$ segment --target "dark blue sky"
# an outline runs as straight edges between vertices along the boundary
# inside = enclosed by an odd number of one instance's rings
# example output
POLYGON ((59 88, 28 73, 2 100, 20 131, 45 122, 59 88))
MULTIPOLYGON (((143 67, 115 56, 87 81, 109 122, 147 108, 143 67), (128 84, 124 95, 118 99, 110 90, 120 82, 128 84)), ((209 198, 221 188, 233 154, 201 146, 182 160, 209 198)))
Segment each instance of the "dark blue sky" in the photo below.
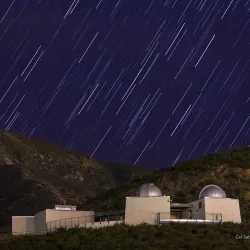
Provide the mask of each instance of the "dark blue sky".
POLYGON ((55 0, 2 0, 0 6, 0 126, 4 130, 19 132, 29 136, 55 143, 101 160, 140 165, 152 168, 162 168, 190 158, 195 158, 213 152, 250 145, 250 135, 250 0, 193 0, 189 1, 173 0, 88 0, 81 1, 55 0))

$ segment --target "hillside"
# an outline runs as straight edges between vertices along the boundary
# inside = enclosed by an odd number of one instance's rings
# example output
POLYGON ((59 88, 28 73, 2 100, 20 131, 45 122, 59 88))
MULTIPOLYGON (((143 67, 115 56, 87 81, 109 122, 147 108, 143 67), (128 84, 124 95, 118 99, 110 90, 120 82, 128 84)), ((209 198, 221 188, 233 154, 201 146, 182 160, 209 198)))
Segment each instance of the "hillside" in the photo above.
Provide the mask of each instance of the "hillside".
POLYGON ((36 236, 4 236, 0 237, 0 250, 34 250, 83 250, 102 250, 106 249, 113 250, 142 250, 140 249, 149 250, 179 250, 183 249, 198 250, 202 250, 218 249, 222 250, 245 249, 250 249, 249 231, 250 229, 249 225, 236 225, 229 223, 220 225, 216 224, 205 225, 189 224, 170 224, 162 226, 143 225, 135 226, 119 225, 103 228, 96 229, 82 228, 75 228, 67 231, 61 230, 52 234, 36 236), (238 239, 240 235, 243 239, 238 239))
POLYGON ((2 224, 11 218, 11 215, 31 215, 45 208, 49 208, 56 204, 71 203, 75 203, 83 201, 88 197, 93 197, 103 192, 121 185, 127 184, 135 178, 146 175, 151 174, 152 170, 134 167, 118 163, 106 163, 98 161, 94 159, 52 144, 18 134, 0 131, 0 222, 2 224))
POLYGON ((173 202, 189 202, 197 199, 200 191, 206 184, 216 184, 223 188, 229 198, 239 198, 240 202, 242 219, 250 224, 250 148, 239 148, 231 151, 227 151, 205 156, 198 159, 190 160, 179 164, 174 167, 170 167, 153 173, 152 175, 146 176, 139 180, 133 180, 130 184, 110 190, 98 197, 88 199, 81 207, 85 209, 93 208, 97 211, 117 210, 124 209, 126 196, 134 196, 142 183, 152 182, 160 188, 165 195, 170 195, 173 202))
POLYGON ((243 222, 250 222, 250 148, 241 148, 210 155, 181 163, 175 166, 157 171, 150 170, 138 167, 132 167, 125 164, 102 162, 61 147, 17 134, 0 131, 0 230, 6 230, 3 225, 10 221, 12 215, 31 215, 43 209, 53 207, 54 204, 63 203, 79 204, 78 208, 93 209, 97 212, 103 211, 124 209, 126 196, 134 195, 141 184, 148 182, 153 182, 167 195, 171 195, 172 202, 187 202, 196 200, 201 189, 208 184, 216 184, 224 189, 228 197, 240 199, 240 203, 243 222))

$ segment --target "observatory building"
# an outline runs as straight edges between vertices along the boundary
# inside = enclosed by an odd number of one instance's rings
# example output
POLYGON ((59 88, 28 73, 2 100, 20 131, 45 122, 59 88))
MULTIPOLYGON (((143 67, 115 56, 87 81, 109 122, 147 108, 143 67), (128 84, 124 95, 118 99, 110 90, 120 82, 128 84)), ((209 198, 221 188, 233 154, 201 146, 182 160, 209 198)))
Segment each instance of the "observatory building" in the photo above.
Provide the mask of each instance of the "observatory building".
POLYGON ((52 232, 62 227, 66 228, 79 227, 92 227, 96 228, 113 225, 117 223, 123 223, 131 225, 137 225, 142 223, 146 223, 154 225, 158 225, 171 222, 184 223, 219 223, 228 222, 241 223, 241 218, 239 200, 235 199, 227 198, 225 191, 218 186, 210 184, 204 187, 200 192, 197 200, 187 203, 173 203, 170 197, 163 195, 160 189, 152 183, 146 183, 139 188, 135 196, 131 197, 126 197, 125 210, 119 211, 113 211, 97 214, 92 211, 84 211, 76 210, 76 206, 66 206, 58 205, 53 209, 47 209, 38 213, 33 216, 12 216, 12 235, 33 233, 34 234, 52 232))
POLYGON ((203 222, 208 223, 229 222, 241 223, 241 219, 239 203, 238 199, 227 198, 223 189, 215 185, 207 185, 200 191, 198 199, 195 201, 184 204, 182 203, 172 203, 170 196, 162 196, 161 190, 152 183, 150 184, 143 184, 139 189, 136 197, 127 197, 126 200, 125 219, 125 223, 135 225, 142 222, 153 224, 158 224, 170 222, 203 222))

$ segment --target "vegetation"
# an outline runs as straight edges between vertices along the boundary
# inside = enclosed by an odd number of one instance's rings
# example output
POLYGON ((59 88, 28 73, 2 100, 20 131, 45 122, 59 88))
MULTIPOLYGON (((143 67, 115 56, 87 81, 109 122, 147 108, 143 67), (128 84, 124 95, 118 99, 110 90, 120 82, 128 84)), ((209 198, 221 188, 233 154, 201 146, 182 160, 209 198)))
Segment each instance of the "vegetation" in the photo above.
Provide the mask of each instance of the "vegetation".
POLYGON ((196 250, 215 249, 225 250, 240 249, 250 249, 250 235, 250 225, 238 225, 230 223, 225 223, 220 225, 174 224, 168 224, 161 226, 155 226, 144 224, 137 226, 129 226, 120 224, 114 226, 96 229, 76 228, 68 230, 59 230, 52 234, 33 236, 2 236, 0 239, 0 250, 47 250, 95 250, 112 249, 117 250, 146 249, 144 250, 165 249, 175 250, 186 249, 196 250))
POLYGON ((215 167, 219 165, 223 164, 229 167, 237 168, 250 169, 250 148, 237 148, 235 149, 208 155, 200 158, 198 159, 194 159, 190 160, 180 163, 175 166, 178 171, 189 170, 201 170, 207 168, 215 167))

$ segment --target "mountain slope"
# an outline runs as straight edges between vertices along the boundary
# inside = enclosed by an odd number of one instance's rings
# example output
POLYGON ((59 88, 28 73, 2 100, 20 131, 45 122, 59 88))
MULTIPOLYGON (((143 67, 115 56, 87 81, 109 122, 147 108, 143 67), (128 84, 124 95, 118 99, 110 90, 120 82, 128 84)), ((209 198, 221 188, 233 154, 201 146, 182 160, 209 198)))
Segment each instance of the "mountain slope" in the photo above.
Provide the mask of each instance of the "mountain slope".
POLYGON ((2 222, 14 215, 31 215, 45 208, 51 207, 55 204, 69 203, 76 203, 78 197, 78 202, 83 201, 88 197, 93 197, 100 193, 120 185, 126 184, 135 178, 150 174, 153 172, 152 170, 128 166, 123 164, 109 163, 100 162, 94 159, 52 144, 35 139, 29 138, 19 134, 0 131, 0 216, 3 215, 2 222))
POLYGON ((142 183, 152 182, 158 186, 166 195, 170 195, 173 202, 188 202, 199 199, 198 198, 199 193, 204 186, 210 184, 216 184, 223 188, 229 198, 239 198, 243 222, 250 222, 250 148, 241 148, 205 156, 198 159, 190 160, 179 164, 174 167, 163 169, 153 173, 152 175, 146 176, 139 180, 133 180, 130 184, 110 190, 103 194, 97 197, 88 199, 81 207, 85 209, 92 208, 96 211, 119 210, 124 209, 126 196, 131 196, 135 195, 137 190, 142 183))

